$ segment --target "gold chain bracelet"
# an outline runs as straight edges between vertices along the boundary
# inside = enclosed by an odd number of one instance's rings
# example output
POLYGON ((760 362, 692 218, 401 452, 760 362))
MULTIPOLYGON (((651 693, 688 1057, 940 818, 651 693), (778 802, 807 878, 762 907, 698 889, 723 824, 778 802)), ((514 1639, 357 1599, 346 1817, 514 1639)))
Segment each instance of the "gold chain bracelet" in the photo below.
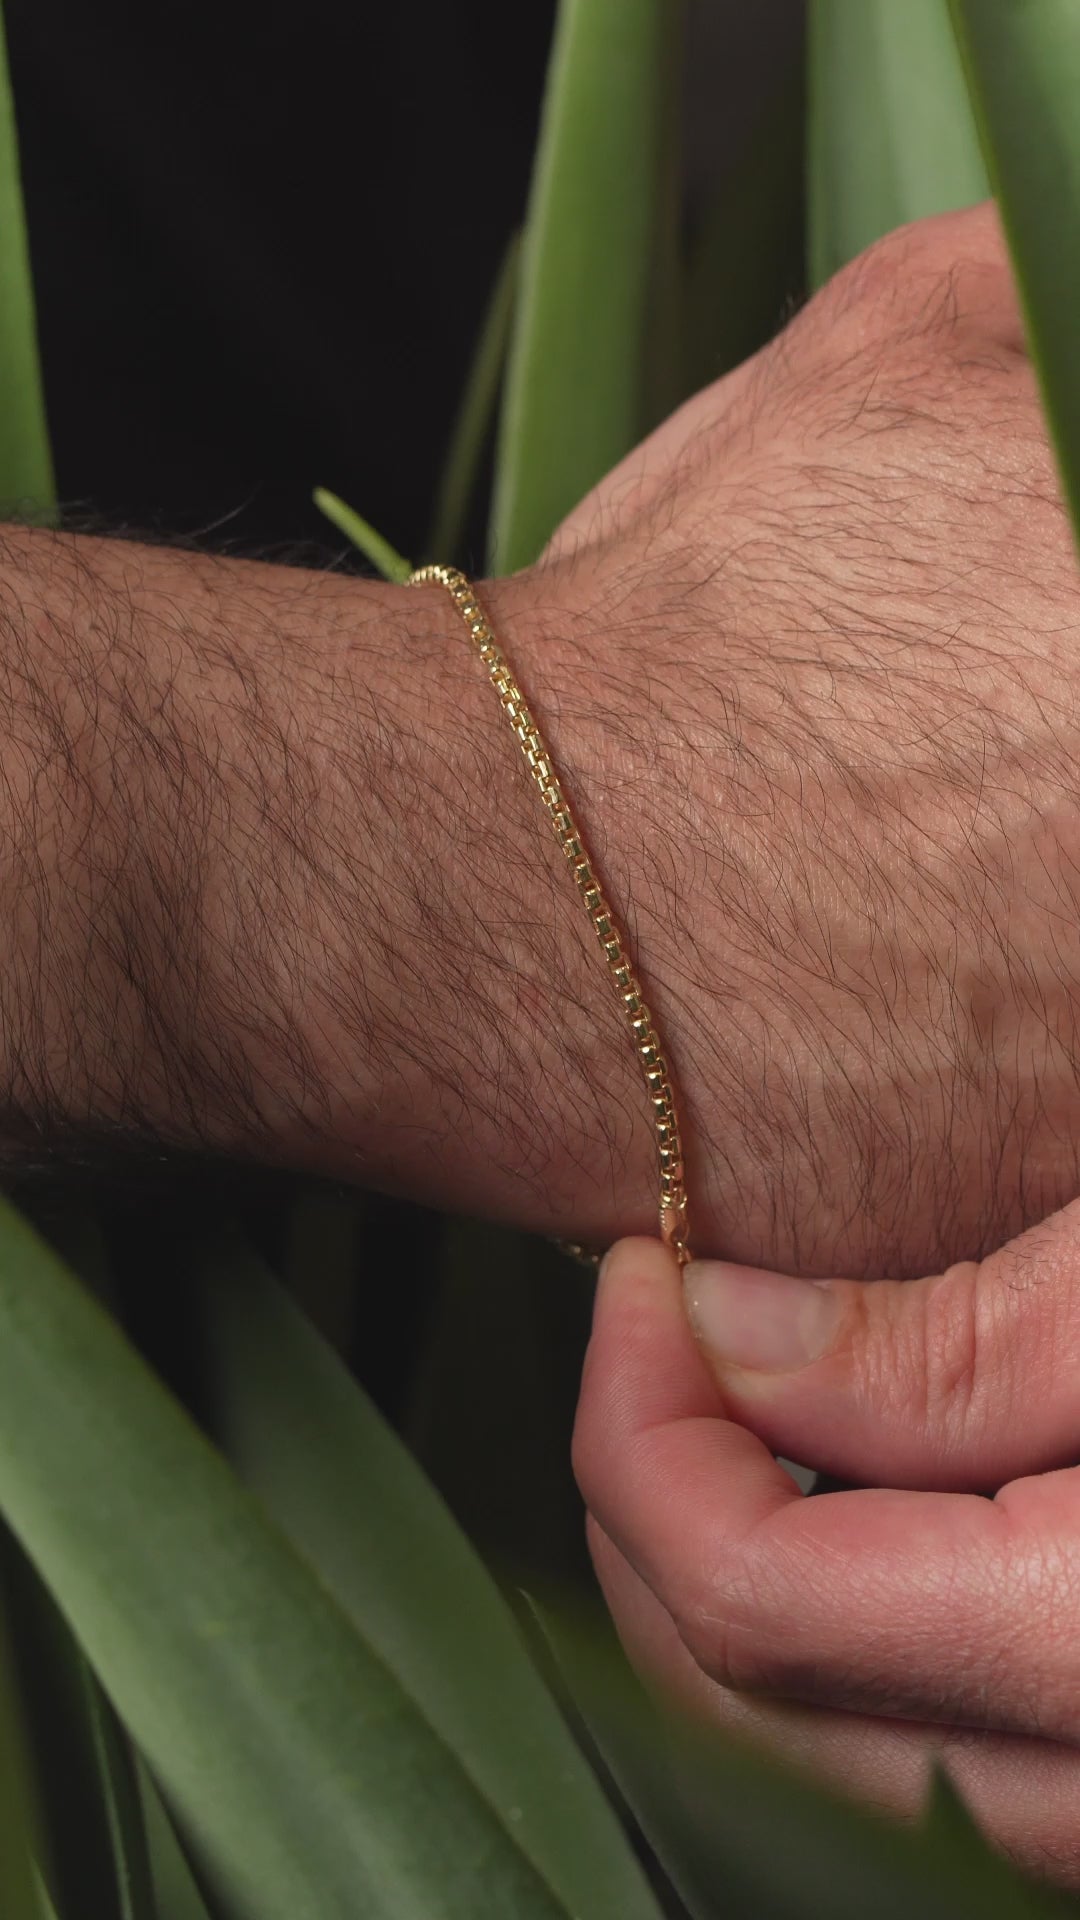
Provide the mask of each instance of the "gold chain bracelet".
POLYGON ((418 568, 408 577, 408 586, 434 583, 446 589, 465 623, 515 733, 601 947, 631 1033, 648 1092, 657 1141, 660 1191, 659 1215, 661 1236, 683 1265, 689 1259, 685 1178, 679 1123, 669 1070, 642 988, 602 888, 585 849, 584 840, 534 718, 511 669, 498 644, 468 579, 456 569, 436 564, 418 568))

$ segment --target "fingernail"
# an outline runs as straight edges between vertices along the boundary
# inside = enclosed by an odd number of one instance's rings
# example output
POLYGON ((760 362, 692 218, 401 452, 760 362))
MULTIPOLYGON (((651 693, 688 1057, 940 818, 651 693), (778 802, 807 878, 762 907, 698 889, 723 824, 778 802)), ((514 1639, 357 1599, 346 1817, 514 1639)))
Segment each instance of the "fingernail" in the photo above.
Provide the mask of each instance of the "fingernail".
POLYGON ((688 1313, 701 1344, 718 1362, 743 1369, 770 1372, 796 1369, 820 1357, 828 1348, 836 1329, 840 1308, 837 1298, 828 1288, 780 1274, 712 1261, 695 1261, 685 1267, 684 1286, 688 1313))

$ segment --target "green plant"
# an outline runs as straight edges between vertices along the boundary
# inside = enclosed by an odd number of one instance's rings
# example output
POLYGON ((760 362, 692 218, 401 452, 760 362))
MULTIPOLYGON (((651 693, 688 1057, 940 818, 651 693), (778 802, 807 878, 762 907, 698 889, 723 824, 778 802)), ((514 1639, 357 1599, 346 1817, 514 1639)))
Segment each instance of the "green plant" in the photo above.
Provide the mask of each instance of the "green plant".
MULTIPOLYGON (((531 1637, 411 1454, 377 1413, 294 1293, 326 1326, 344 1312, 361 1251, 352 1199, 302 1194, 273 1272, 238 1225, 216 1218, 177 1234, 185 1322, 202 1357, 192 1415, 137 1349, 110 1276, 107 1240, 85 1222, 65 1227, 62 1258, 5 1204, 0 1210, 0 1581, 0 1908, 5 1920, 452 1920, 748 1915, 946 1914, 1033 1915, 1059 1910, 996 1862, 943 1784, 922 1830, 903 1833, 745 1751, 680 1724, 643 1699, 602 1634, 560 1592, 537 1601, 531 1637), (606 1784, 554 1695, 578 1715, 609 1770, 606 1784), (636 1825, 650 1849, 650 1876, 630 1841, 636 1825)), ((797 192, 797 142, 759 134, 735 183, 692 235, 683 233, 676 194, 678 13, 671 0, 563 0, 525 234, 500 273, 437 502, 431 551, 453 559, 500 395, 491 559, 502 568, 533 558, 561 513, 705 372, 749 349, 776 318, 782 279, 757 236, 797 192)), ((906 0, 900 33, 896 0, 811 0, 807 233, 812 278, 819 279, 897 221, 978 197, 985 180, 963 75, 1006 218, 1069 499, 1077 503, 1080 389, 1068 337, 1080 252, 1063 228, 1053 189, 1080 205, 1080 19, 1068 0, 906 0), (1041 142, 1021 137, 1037 115, 1041 142)), ((417 1374, 407 1424, 419 1441, 447 1419, 448 1389, 490 1391, 466 1331, 476 1298, 518 1318, 518 1352, 554 1352, 553 1293, 580 1319, 573 1281, 505 1236, 455 1226, 444 1241, 445 1326, 457 1352, 417 1374)), ((53 505, 9 90, 0 72, 0 496, 44 517, 53 505)), ((392 578, 407 564, 351 510, 323 495, 330 516, 392 578)), ((765 128, 797 124, 785 75, 765 128)), ((551 1398, 543 1362, 518 1392, 551 1398)))

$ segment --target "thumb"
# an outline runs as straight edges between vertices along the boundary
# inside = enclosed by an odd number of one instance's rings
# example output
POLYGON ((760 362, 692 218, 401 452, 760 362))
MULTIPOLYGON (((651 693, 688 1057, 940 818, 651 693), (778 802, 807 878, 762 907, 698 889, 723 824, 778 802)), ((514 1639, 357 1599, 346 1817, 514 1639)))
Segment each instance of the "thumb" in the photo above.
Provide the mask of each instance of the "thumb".
POLYGON ((701 1348, 720 1381, 728 1410, 776 1452, 845 1478, 884 1486, 988 1490, 1026 1474, 1080 1461, 1080 1200, 990 1256, 917 1281, 811 1281, 710 1261, 692 1262, 685 1271, 686 1304, 701 1348))

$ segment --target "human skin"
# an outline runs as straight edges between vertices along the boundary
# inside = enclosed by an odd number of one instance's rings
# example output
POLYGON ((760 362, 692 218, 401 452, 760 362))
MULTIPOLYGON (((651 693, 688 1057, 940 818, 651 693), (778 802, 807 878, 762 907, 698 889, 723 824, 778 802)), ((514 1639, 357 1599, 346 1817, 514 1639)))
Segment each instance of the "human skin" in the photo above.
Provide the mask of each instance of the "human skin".
POLYGON ((626 1240, 611 1251, 601 1277, 574 1442, 596 1571, 628 1654, 645 1680, 707 1721, 762 1744, 884 1809, 911 1815, 924 1803, 933 1758, 941 1759, 991 1838, 1027 1867, 1080 1886, 1080 1470, 1075 1464, 1080 1400, 1080 1202, 993 1255, 914 1282, 812 1281, 704 1263, 686 1269, 685 1294, 674 1259, 654 1240, 626 1240), (857 1481, 857 1489, 806 1498, 774 1456, 775 1450, 857 1481))
POLYGON ((764 353, 681 410, 580 508, 554 542, 552 569, 614 625, 619 681, 602 709, 608 777, 595 803, 616 900, 628 900, 691 1117, 690 1185, 698 1248, 798 1272, 908 1275, 991 1249, 1077 1192, 1078 1047, 1078 577, 996 217, 987 207, 892 234, 826 287, 764 353))
POLYGON ((590 1217, 601 1182, 582 1195, 569 1170, 583 1132, 603 1151, 604 1131, 592 1103, 604 1094, 607 1057, 629 1078, 576 917, 499 714, 447 597, 320 574, 9 527, 0 553, 0 829, 7 956, 0 972, 0 1136, 8 1164, 19 1173, 172 1148, 295 1164, 540 1226, 590 1217), (544 1095, 551 1087, 582 1107, 577 1121, 544 1095))
MULTIPOLYGON (((763 1743, 881 1806, 910 1814, 923 1803, 933 1757, 940 1756, 992 1837, 1025 1865, 1080 1885, 1080 1468, 1080 1206, 1041 1218, 1075 1193, 1076 1037, 1076 571, 994 223, 986 210, 895 235, 826 290, 776 346, 733 378, 726 411, 710 429, 708 400, 693 402, 684 447, 706 476, 718 436, 734 481, 715 590, 728 593, 737 658, 745 785, 728 790, 729 833, 772 878, 773 917, 762 915, 763 881, 749 897, 761 939, 752 957, 729 862, 713 864, 714 912, 753 1024, 733 1004, 711 1060, 725 1089, 751 1032, 762 1062, 750 1174, 737 1128, 727 1170, 745 1219, 725 1240, 749 1266, 697 1261, 684 1276, 656 1241, 623 1241, 603 1268, 574 1448, 595 1566, 623 1642, 640 1673, 711 1721, 763 1743), (779 1453, 856 1484, 853 1491, 804 1498, 774 1456, 779 1453)), ((667 481, 655 552, 695 522, 667 481)), ((669 474, 679 423, 656 446, 658 472, 669 474)))
MULTIPOLYGON (((894 235, 833 282, 762 355, 688 404, 579 507, 537 567, 482 588, 485 602, 539 716, 641 965, 683 1097, 696 1248, 806 1273, 909 1274, 990 1248, 1069 1197, 1077 1182, 1077 635, 1080 611, 1075 564, 997 227, 984 209, 894 235)), ((643 1093, 592 938, 497 705, 445 594, 11 527, 0 555, 0 826, 8 954, 0 975, 0 1105, 10 1166, 173 1146, 299 1164, 599 1244, 651 1227, 656 1173, 643 1093)))

